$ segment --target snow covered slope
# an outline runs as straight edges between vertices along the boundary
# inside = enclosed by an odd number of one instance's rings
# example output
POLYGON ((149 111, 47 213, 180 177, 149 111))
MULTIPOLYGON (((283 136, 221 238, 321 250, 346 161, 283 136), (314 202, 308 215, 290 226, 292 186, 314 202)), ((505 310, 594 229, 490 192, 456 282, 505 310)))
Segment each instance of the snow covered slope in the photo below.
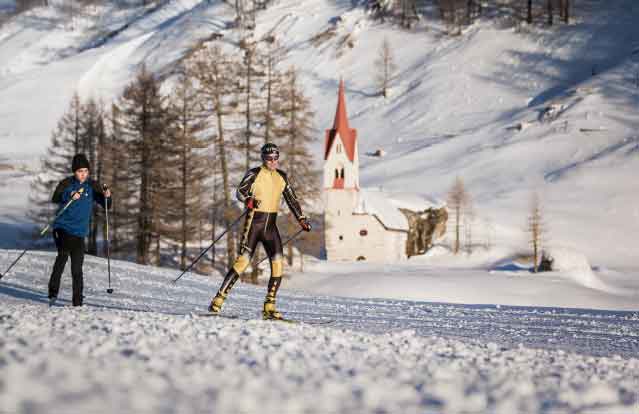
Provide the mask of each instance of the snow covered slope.
MULTIPOLYGON (((359 129, 360 154, 383 148, 387 155, 380 158, 363 157, 362 185, 397 191, 411 189, 443 199, 457 174, 463 178, 474 199, 479 222, 474 232, 480 243, 489 240, 496 248, 494 262, 527 248, 524 232, 530 193, 539 190, 545 213, 547 246, 582 252, 595 268, 619 270, 626 281, 637 275, 636 258, 639 254, 639 185, 634 176, 639 169, 639 90, 631 81, 639 65, 639 33, 636 29, 639 5, 635 0, 620 0, 612 3, 584 0, 575 9, 576 23, 549 30, 535 26, 518 30, 480 21, 457 37, 445 36, 438 25, 426 20, 427 30, 406 31, 370 20, 363 9, 350 0, 279 0, 257 17, 256 40, 274 28, 279 41, 290 49, 288 62, 299 67, 317 113, 318 137, 332 123, 339 77, 343 75, 347 86, 347 102, 352 126, 359 129), (392 43, 399 71, 389 99, 376 96, 371 67, 384 36, 392 43), (314 36, 334 27, 336 35, 324 41, 313 41, 314 36), (541 116, 549 105, 556 109, 553 117, 541 116)), ((0 164, 8 164, 14 169, 0 169, 0 247, 17 248, 19 230, 29 226, 26 216, 29 174, 48 144, 50 133, 76 89, 84 98, 94 95, 108 101, 116 97, 143 61, 153 70, 164 70, 196 41, 219 32, 228 40, 238 36, 227 28, 233 17, 232 9, 222 1, 175 0, 157 9, 101 9, 74 21, 44 7, 19 16, 0 27, 0 164)), ((321 139, 316 150, 321 164, 321 139)))
MULTIPOLYGON (((54 256, 48 253, 32 253, 0 283, 0 408, 10 412, 51 413, 165 412, 312 413, 460 413, 517 413, 547 412, 632 413, 639 403, 639 314, 635 313, 553 308, 474 306, 391 300, 366 300, 304 295, 291 292, 285 282, 279 303, 286 316, 311 323, 335 321, 325 325, 291 325, 257 319, 266 288, 237 285, 223 312, 238 319, 200 317, 220 280, 188 274, 176 285, 170 283, 177 272, 121 262, 113 262, 114 294, 106 294, 106 266, 103 259, 88 259, 85 265, 86 306, 80 309, 69 307, 70 277, 63 277, 60 306, 46 307, 46 282, 54 256)), ((5 267, 10 260, 1 255, 0 266, 5 267)))

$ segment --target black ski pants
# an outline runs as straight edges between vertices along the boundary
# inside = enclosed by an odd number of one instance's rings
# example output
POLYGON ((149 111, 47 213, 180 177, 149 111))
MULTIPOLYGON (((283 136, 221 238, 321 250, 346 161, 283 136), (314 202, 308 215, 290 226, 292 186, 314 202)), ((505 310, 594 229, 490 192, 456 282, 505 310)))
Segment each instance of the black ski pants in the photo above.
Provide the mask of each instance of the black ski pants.
POLYGON ((49 298, 57 298, 60 287, 61 277, 69 257, 71 257, 72 286, 73 292, 72 301, 74 306, 81 306, 83 302, 83 275, 84 245, 84 238, 72 235, 60 229, 54 229, 53 234, 54 239, 58 252, 49 283, 49 298))

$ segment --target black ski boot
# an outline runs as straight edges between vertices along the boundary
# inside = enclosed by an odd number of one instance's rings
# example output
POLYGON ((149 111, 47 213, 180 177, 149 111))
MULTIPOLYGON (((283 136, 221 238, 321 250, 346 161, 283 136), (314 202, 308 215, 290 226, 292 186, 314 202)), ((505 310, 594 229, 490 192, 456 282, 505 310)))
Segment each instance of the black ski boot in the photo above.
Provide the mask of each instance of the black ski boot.
POLYGON ((280 320, 284 319, 282 314, 276 308, 276 298, 277 292, 281 283, 281 277, 271 277, 269 281, 268 287, 268 291, 266 296, 263 308, 263 320, 280 320))
POLYGON ((218 292, 212 300, 208 308, 209 312, 215 314, 219 314, 226 298, 239 277, 239 275, 232 267, 227 274, 218 292))

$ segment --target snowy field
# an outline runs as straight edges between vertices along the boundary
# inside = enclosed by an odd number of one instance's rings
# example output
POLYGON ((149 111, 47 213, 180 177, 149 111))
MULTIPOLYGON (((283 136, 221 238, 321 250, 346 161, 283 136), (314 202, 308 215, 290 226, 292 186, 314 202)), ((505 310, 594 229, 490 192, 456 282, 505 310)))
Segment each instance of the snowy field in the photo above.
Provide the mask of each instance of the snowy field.
MULTIPOLYGON (((60 306, 47 308, 46 287, 54 257, 48 252, 31 252, 0 283, 0 413, 148 413, 193 412, 285 414, 294 413, 592 413, 639 414, 639 185, 639 90, 632 82, 639 69, 639 1, 578 1, 573 23, 550 30, 542 26, 516 28, 481 20, 456 37, 446 36, 439 25, 425 20, 414 32, 373 21, 351 0, 280 0, 257 16, 256 40, 276 27, 279 41, 290 51, 286 64, 296 64, 316 112, 318 167, 321 163, 322 130, 331 127, 340 75, 344 78, 351 126, 358 129, 362 186, 393 191, 411 190, 443 200, 456 175, 461 176, 476 203, 476 243, 493 247, 456 257, 440 249, 402 263, 338 265, 314 261, 285 281, 278 303, 285 315, 309 323, 292 325, 258 320, 266 287, 237 286, 223 311, 237 318, 200 318, 221 279, 188 274, 175 286, 176 271, 114 262, 114 294, 108 296, 105 260, 85 259, 85 308, 70 308, 70 276, 64 275, 60 306), (513 259, 527 249, 525 230, 531 192, 540 193, 547 232, 543 246, 556 256, 558 271, 534 276, 513 259), (399 71, 387 100, 376 95, 371 67, 384 37, 392 43, 399 71), (335 34, 320 43, 311 39, 329 28, 335 34), (381 148, 385 157, 366 157, 381 148)), ((166 72, 193 44, 217 32, 228 47, 239 35, 229 28, 234 11, 224 1, 174 0, 157 9, 96 7, 70 20, 54 8, 37 8, 0 25, 0 249, 0 272, 31 242, 20 237, 34 225, 27 219, 29 186, 55 126, 74 92, 110 102, 118 96, 143 62, 153 71, 166 72)), ((1 10, 13 2, 0 0, 1 10)))
MULTIPOLYGON (((176 285, 170 284, 177 272, 120 262, 113 263, 114 294, 108 296, 105 260, 88 258, 85 265, 86 307, 79 309, 70 308, 70 276, 64 276, 59 306, 47 308, 46 285, 54 257, 48 253, 29 253, 21 264, 0 282, 0 330, 0 406, 7 412, 51 413, 54 406, 70 413, 140 412, 339 413, 481 413, 635 413, 639 407, 639 312, 454 304, 397 300, 343 298, 296 293, 285 283, 278 303, 286 316, 310 323, 293 325, 258 320, 265 288, 237 285, 223 312, 238 319, 200 317, 221 279, 188 274, 176 285)), ((0 267, 5 267, 16 251, 0 253, 0 267)))

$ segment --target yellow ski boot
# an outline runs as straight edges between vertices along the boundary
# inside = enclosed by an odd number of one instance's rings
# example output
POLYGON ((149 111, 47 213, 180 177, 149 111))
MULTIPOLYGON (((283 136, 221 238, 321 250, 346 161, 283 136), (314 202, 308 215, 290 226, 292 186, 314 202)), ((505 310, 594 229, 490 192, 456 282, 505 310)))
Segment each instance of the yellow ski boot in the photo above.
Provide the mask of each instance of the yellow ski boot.
POLYGON ((276 308, 275 298, 267 298, 264 303, 263 312, 263 320, 284 320, 283 316, 276 308))
POLYGON ((219 314, 226 298, 226 296, 220 293, 218 293, 212 300, 210 305, 209 305, 208 311, 214 314, 219 314))

